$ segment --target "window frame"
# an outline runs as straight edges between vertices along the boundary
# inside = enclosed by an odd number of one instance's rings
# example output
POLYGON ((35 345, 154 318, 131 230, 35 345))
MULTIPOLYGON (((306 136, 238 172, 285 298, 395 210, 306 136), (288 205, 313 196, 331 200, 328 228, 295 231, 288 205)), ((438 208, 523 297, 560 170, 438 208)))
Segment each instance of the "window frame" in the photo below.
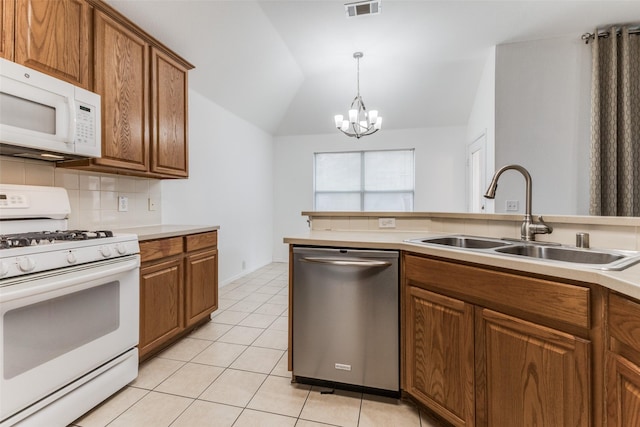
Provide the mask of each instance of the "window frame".
POLYGON ((359 194, 359 212, 365 212, 365 199, 367 194, 411 194, 411 211, 397 211, 400 212, 413 212, 415 205, 415 148, 405 148, 401 149, 384 149, 362 150, 314 152, 313 161, 313 209, 317 211, 317 194, 359 194), (411 152, 413 173, 411 190, 365 190, 366 185, 365 180, 366 171, 365 170, 365 159, 366 153, 379 153, 381 152, 411 152), (324 154, 359 154, 360 162, 360 187, 358 191, 352 190, 343 190, 317 191, 317 156, 324 154))

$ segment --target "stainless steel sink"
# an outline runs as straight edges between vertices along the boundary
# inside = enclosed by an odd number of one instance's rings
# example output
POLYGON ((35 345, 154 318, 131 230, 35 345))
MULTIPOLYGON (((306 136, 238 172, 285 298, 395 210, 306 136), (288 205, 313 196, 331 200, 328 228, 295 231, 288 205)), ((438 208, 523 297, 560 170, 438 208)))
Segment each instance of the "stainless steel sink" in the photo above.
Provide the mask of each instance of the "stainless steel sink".
POLYGON ((496 249, 496 252, 535 258, 575 263, 588 264, 609 264, 625 258, 624 255, 585 249, 576 249, 557 247, 552 247, 533 245, 518 245, 514 246, 501 248, 496 249))
POLYGON ((508 245, 511 243, 497 239, 483 238, 461 235, 438 237, 422 239, 414 239, 408 240, 412 243, 431 244, 470 249, 489 249, 501 247, 508 245))
POLYGON ((428 238, 410 239, 406 242, 430 246, 447 246, 453 248, 488 254, 529 258, 543 261, 567 263, 584 267, 605 270, 622 270, 640 261, 640 252, 616 250, 590 249, 584 249, 543 242, 529 242, 461 235, 451 235, 428 238))

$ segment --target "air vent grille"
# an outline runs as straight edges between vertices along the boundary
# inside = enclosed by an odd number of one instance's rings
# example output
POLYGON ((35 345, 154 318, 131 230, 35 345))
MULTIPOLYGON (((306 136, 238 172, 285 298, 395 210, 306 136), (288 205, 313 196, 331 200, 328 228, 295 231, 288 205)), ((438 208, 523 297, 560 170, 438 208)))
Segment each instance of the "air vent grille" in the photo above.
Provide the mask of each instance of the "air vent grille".
POLYGON ((345 4, 345 9, 347 17, 354 17, 366 15, 379 14, 381 10, 381 0, 372 0, 370 1, 363 1, 345 4))

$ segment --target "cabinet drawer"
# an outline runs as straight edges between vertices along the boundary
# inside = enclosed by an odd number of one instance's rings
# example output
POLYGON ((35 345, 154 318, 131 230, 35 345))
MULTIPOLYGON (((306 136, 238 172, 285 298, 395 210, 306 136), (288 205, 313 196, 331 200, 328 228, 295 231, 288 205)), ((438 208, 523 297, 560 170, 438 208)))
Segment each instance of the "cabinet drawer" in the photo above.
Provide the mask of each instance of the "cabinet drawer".
POLYGON ((611 293, 609 297, 609 331, 612 338, 630 347, 636 351, 640 352, 640 303, 619 295, 611 293))
POLYGON ((159 259, 174 255, 180 255, 183 251, 183 246, 182 237, 171 238, 140 242, 141 262, 144 262, 159 259))
POLYGON ((186 251, 189 252, 209 247, 215 247, 217 244, 217 231, 212 231, 214 232, 210 232, 188 235, 185 237, 186 245, 186 251))
POLYGON ((556 321, 586 330, 590 327, 589 309, 590 305, 590 288, 509 273, 410 255, 405 255, 405 273, 408 284, 434 290, 440 293, 465 300, 475 304, 526 317, 530 320, 555 326, 556 321))

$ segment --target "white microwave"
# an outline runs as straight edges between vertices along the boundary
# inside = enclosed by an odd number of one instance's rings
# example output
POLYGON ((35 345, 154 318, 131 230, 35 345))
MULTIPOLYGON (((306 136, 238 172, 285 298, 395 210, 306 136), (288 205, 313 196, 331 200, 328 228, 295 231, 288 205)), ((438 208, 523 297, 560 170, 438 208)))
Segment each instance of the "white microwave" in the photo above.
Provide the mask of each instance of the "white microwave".
POLYGON ((16 63, 0 58, 0 154, 54 161, 101 156, 101 101, 99 95, 16 63))

